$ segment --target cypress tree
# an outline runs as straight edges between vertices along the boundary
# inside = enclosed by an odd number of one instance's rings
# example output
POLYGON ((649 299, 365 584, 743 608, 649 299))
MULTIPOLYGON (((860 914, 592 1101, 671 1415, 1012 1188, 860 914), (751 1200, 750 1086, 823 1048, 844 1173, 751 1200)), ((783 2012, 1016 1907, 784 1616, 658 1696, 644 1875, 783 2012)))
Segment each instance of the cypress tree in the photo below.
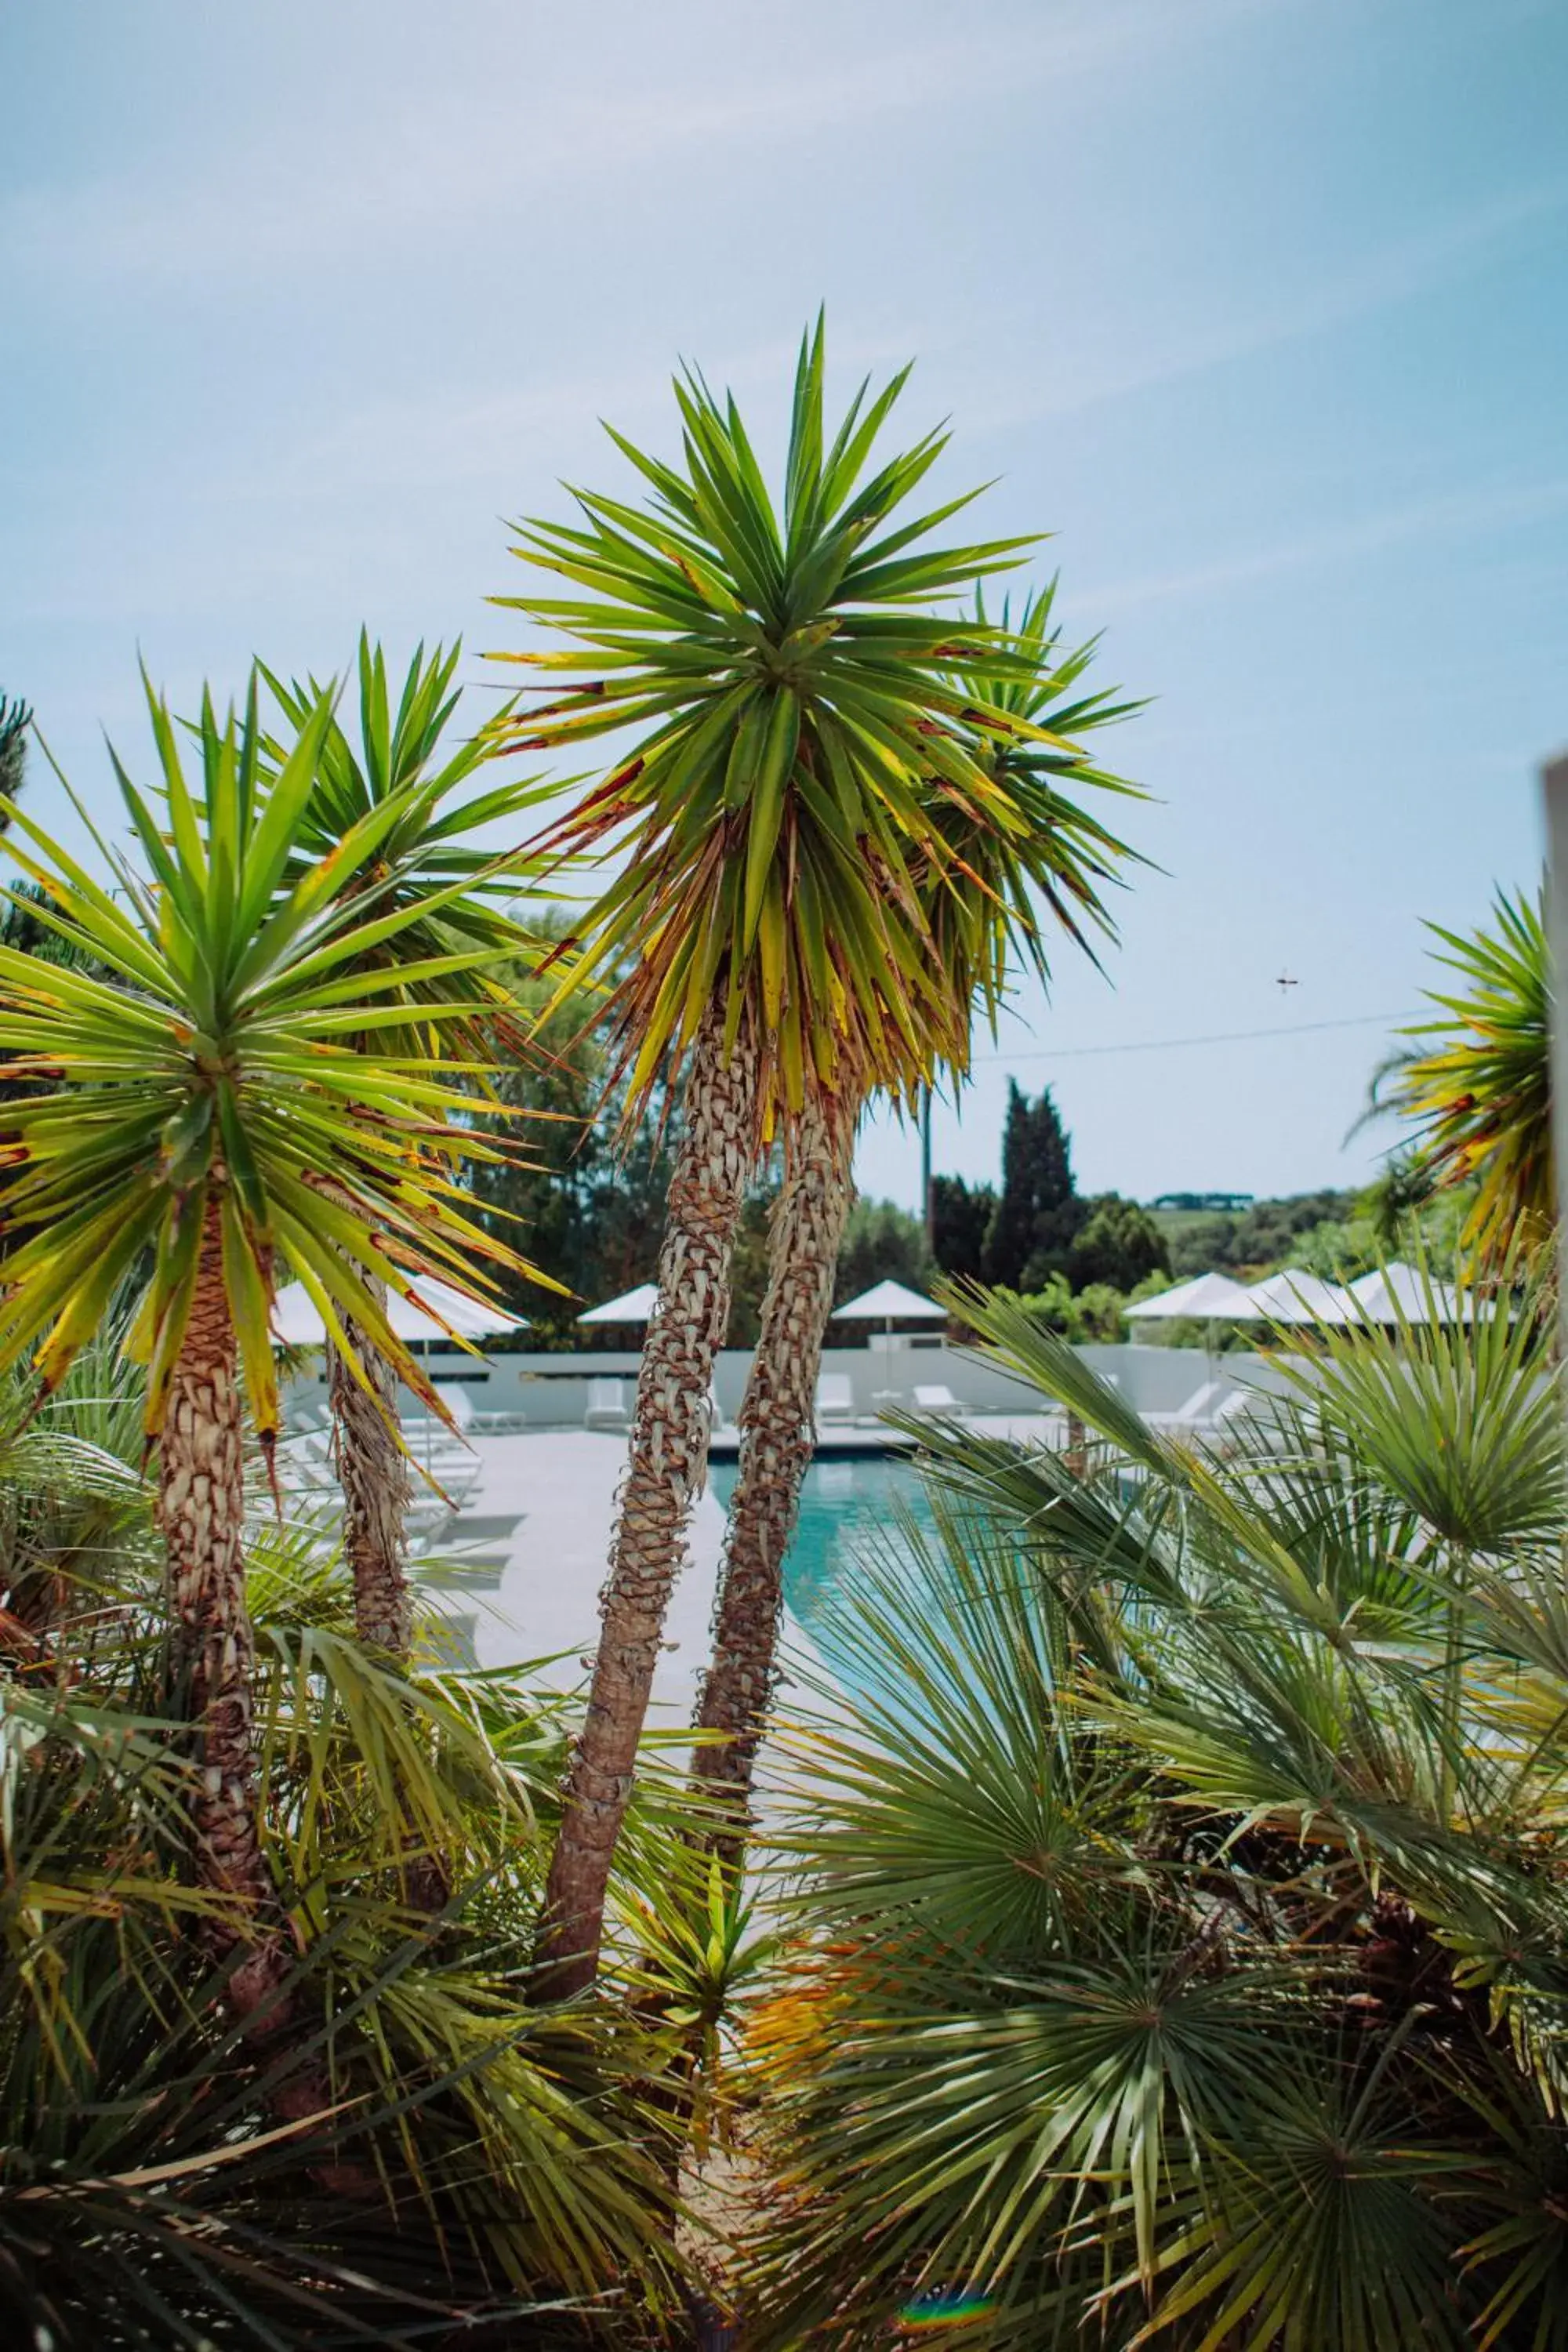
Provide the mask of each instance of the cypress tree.
POLYGON ((976 1279, 983 1277, 986 1236, 998 1202, 994 1188, 985 1183, 970 1188, 961 1177, 939 1175, 932 1180, 932 1254, 936 1264, 948 1276, 976 1279))
MULTIPOLYGON (((0 693, 0 793, 13 800, 23 784, 26 758, 26 730, 31 718, 30 707, 19 700, 8 702, 4 693, 0 693)), ((5 829, 7 820, 0 811, 0 833, 5 829)))
POLYGON ((1076 1192, 1070 1160, 1070 1144, 1047 1087, 1036 1101, 1029 1100, 1011 1079, 1003 1142, 1002 1190, 987 1234, 984 1259, 984 1279, 1023 1292, 1043 1287, 1052 1274, 1064 1271, 1071 1246, 1086 1210, 1076 1192))

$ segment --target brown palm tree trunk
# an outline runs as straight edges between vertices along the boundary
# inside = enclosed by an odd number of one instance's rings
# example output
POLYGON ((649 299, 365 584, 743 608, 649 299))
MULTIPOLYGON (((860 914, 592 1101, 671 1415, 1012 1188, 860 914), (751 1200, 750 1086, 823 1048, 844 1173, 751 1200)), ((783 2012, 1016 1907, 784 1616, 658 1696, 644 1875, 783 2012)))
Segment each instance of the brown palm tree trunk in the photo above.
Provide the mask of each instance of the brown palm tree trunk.
POLYGON ((732 1244, 754 1158, 755 1054, 743 1032, 727 1063, 722 1055, 722 1007, 714 1007, 699 1032, 684 1096, 684 1130, 668 1191, 666 1229, 658 1267, 658 1297, 641 1358, 627 1466, 601 1611, 602 1625, 585 1719, 567 1776, 563 1820, 547 1884, 542 1945, 542 1989, 551 1997, 565 1997, 591 1985, 596 1974, 608 1876, 627 1802, 670 1593, 683 1559, 689 1510, 707 1472, 712 1361, 727 1333, 732 1244))
MULTIPOLYGON (((346 1321, 345 1336, 370 1383, 370 1393, 357 1381, 339 1349, 328 1349, 329 1396, 336 1436, 338 1473, 343 1498, 343 1550, 353 1581, 356 1631, 361 1641, 406 1662, 411 1649, 412 1610, 407 1574, 406 1516, 411 1495, 410 1466, 395 1438, 397 1381, 395 1370, 357 1323, 346 1321)), ((386 1286, 368 1276, 365 1283, 385 1309, 386 1286)))
MULTIPOLYGON (((397 1442, 397 1375, 393 1366, 359 1323, 345 1318, 343 1332, 371 1386, 369 1394, 354 1377, 342 1350, 328 1345, 328 1381, 343 1510, 342 1542, 353 1585, 356 1633, 361 1642, 407 1664, 412 1654, 413 1607, 407 1571, 406 1518, 413 1482, 408 1459, 397 1442)), ((413 1853, 401 1872, 405 1893, 413 1908, 430 1915, 441 1910, 452 1894, 448 1859, 440 1853, 413 1853)), ((372 1276, 362 1276, 384 1309, 387 1286, 372 1276)))
MULTIPOLYGON (((174 1374, 160 1448, 159 1517, 165 1542, 173 1599, 189 1671, 189 1716, 198 1729, 200 1777, 195 1809, 199 1882, 226 1900, 224 1913, 207 1924, 206 1941, 220 1961, 243 1951, 227 1979, 227 2001, 257 2044, 273 2050, 297 2021, 296 1996, 282 1991, 293 1956, 259 1837, 252 1706, 254 1641, 245 1594, 243 1544, 243 1433, 235 1333, 223 1270, 220 1211, 209 1195, 190 1318, 174 1374)), ((300 2124, 330 2115, 334 2093, 324 2064, 311 2060, 277 2086, 268 2103, 283 2123, 300 2124)), ((329 2161, 311 2165, 312 2179, 326 2195, 366 2197, 376 2192, 376 2178, 364 2166, 329 2161)))
POLYGON ((769 1274, 760 1333, 742 1410, 739 1477, 732 1499, 711 1658, 694 1721, 700 1738, 693 1759, 694 1773, 714 1793, 734 1801, 734 1826, 710 1842, 729 1865, 737 1866, 743 1852, 753 1766, 774 1684, 784 1559, 797 1516, 802 1482, 813 1453, 815 1396, 842 1235, 853 1197, 852 1150, 860 1100, 858 1096, 807 1097, 770 1222, 769 1274))
POLYGON ((228 1917, 214 1926, 213 1942, 225 1956, 241 1942, 253 1948, 230 1981, 230 1999, 242 2018, 273 1993, 288 1965, 276 1913, 276 1895, 259 1841, 252 1717, 254 1644, 244 1588, 242 1420, 235 1336, 223 1270, 220 1213, 216 1199, 208 1201, 189 1322, 174 1374, 160 1445, 159 1517, 167 1550, 172 1597, 188 1665, 190 1715, 198 1730, 200 1774, 195 1810, 199 1881, 229 1901, 228 1917))

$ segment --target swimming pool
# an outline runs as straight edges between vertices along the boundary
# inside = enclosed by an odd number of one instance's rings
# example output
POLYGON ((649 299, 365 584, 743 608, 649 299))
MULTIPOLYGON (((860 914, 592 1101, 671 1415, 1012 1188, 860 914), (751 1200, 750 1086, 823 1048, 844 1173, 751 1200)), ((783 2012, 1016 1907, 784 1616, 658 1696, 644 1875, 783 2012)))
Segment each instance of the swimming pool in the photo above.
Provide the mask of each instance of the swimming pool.
MULTIPOLYGON (((816 1461, 805 1473, 796 1529, 785 1564, 784 1598, 789 1612, 808 1634, 818 1633, 824 1606, 850 1575, 855 1549, 879 1535, 897 1537, 899 1514, 907 1510, 920 1527, 931 1526, 931 1513, 918 1473, 905 1458, 886 1456, 816 1461)), ((713 1463, 710 1472, 710 1486, 719 1503, 727 1508, 739 1474, 736 1463, 713 1463)))

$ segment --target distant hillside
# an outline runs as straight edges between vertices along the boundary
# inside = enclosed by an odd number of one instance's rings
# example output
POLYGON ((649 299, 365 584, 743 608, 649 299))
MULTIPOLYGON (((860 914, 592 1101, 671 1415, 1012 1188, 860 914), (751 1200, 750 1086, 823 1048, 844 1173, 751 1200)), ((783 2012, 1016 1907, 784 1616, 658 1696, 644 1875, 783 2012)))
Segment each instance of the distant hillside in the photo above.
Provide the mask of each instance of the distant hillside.
POLYGON ((1348 1223, 1361 1201, 1358 1192, 1326 1190, 1281 1199, 1256 1200, 1244 1209, 1169 1208, 1154 1204, 1148 1212, 1167 1240, 1173 1276, 1178 1279, 1213 1269, 1246 1275, 1289 1260, 1293 1241, 1322 1223, 1348 1223))
POLYGON ((1244 1212, 1254 1204, 1256 1196, 1249 1192, 1173 1192, 1160 1196, 1149 1205, 1152 1209, 1181 1213, 1244 1212))

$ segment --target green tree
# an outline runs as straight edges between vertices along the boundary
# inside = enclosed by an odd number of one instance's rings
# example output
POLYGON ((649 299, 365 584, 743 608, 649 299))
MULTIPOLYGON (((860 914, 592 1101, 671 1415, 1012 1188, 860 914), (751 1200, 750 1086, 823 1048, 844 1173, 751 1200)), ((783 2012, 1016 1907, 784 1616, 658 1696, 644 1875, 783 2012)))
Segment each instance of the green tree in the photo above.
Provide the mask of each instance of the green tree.
POLYGON ((1256 1201, 1243 1210, 1156 1217, 1168 1244, 1172 1274, 1178 1279, 1216 1268, 1250 1280, 1296 1261, 1302 1238, 1319 1226, 1349 1224, 1360 1212, 1363 1197, 1355 1192, 1324 1190, 1289 1197, 1256 1201))
POLYGON ((543 900, 528 911, 528 927, 546 954, 501 969, 498 976, 528 1028, 528 1045, 493 1082, 497 1097, 528 1125, 529 1151, 476 1168, 471 1181, 488 1228, 500 1235, 526 1231, 531 1262, 552 1290, 513 1277, 502 1282, 506 1302, 528 1319, 528 1347, 572 1350, 598 1344, 624 1348, 626 1337, 606 1327, 579 1326, 581 1312, 649 1280, 657 1264, 680 1115, 661 1087, 636 1119, 626 1117, 624 1081, 606 1086, 607 1045, 603 1027, 576 1001, 552 1005, 557 982, 542 967, 570 936, 563 911, 543 900))
POLYGON ((928 1289, 934 1269, 927 1248, 922 1221, 891 1202, 857 1201, 847 1215, 838 1250, 833 1292, 834 1304, 841 1304, 884 1279, 892 1279, 920 1292, 928 1289))
POLYGON ((1071 1168, 1070 1144, 1048 1088, 1032 1102, 1010 1078, 1002 1148, 1002 1182, 984 1251, 986 1282, 1016 1291, 1038 1288, 1051 1273, 1066 1272, 1068 1255, 1085 1214, 1085 1204, 1077 1194, 1071 1168))
POLYGON ((1126 1294, 1152 1274, 1170 1272, 1170 1255, 1163 1234, 1144 1208, 1113 1192, 1092 1197, 1083 1204, 1086 1213, 1068 1249, 1066 1273, 1075 1291, 1098 1284, 1126 1294))
MULTIPOLYGON (((1048 939, 1059 931, 1090 953, 1089 931, 1115 935, 1100 890, 1126 851, 1085 804, 1083 787, 1124 793, 1135 789, 1093 765, 1079 739, 1125 712, 1108 694, 1082 691, 1090 648, 1063 651, 1053 618, 1054 587, 1027 597, 1016 629, 1007 605, 993 640, 980 588, 963 630, 994 649, 986 669, 950 669, 946 683, 966 696, 960 716, 973 761, 992 789, 989 805, 935 773, 928 779, 928 814, 937 835, 915 866, 935 968, 946 982, 951 1034, 939 1051, 955 1087, 967 1076, 973 1017, 983 1010, 994 1030, 1017 962, 1049 984, 1048 939)), ((770 1290, 742 1414, 742 1464, 732 1498, 712 1659, 698 1716, 700 1743, 694 1769, 745 1802, 773 1685, 784 1559, 814 1441, 814 1393, 827 1313, 822 1272, 833 1233, 848 1205, 855 1118, 841 1095, 829 1118, 811 1098, 786 1141, 799 1153, 798 1181, 787 1171, 772 1228, 770 1290)), ((924 1074, 907 1061, 897 1083, 912 1087, 924 1074)), ((929 1253, 920 1232, 921 1276, 929 1253)))
MULTIPOLYGON (((1023 541, 936 550, 931 536, 963 499, 911 519, 906 503, 946 446, 940 432, 874 467, 870 456, 908 372, 868 400, 863 385, 830 443, 824 418, 821 321, 797 363, 782 509, 770 495, 738 410, 689 372, 675 387, 685 435, 679 467, 657 462, 615 436, 654 495, 642 508, 580 492, 578 525, 531 524, 517 552, 574 593, 502 600, 571 641, 563 650, 510 656, 565 678, 563 692, 508 734, 518 748, 571 746, 635 727, 637 740, 539 845, 563 859, 622 848, 618 875, 581 917, 574 988, 612 974, 611 1026, 635 1118, 660 1075, 682 1074, 683 1120, 658 1269, 659 1303, 645 1347, 590 1699, 551 1876, 551 1980, 566 1990, 593 1979, 612 1853, 625 1811, 665 1612, 706 1458, 712 1359, 729 1323, 729 1260, 762 1148, 783 1130, 785 1214, 810 1223, 788 1315, 804 1347, 824 1321, 844 1212, 855 1116, 868 1087, 926 1076, 958 1025, 917 888, 916 866, 950 864, 929 805, 932 780, 984 812, 1001 798, 973 752, 971 685, 1000 658, 994 635, 931 616, 929 606, 1013 561, 1023 541)), ((1028 731, 998 714, 1000 732, 1028 731)))
POLYGON ((932 1178, 932 1254, 936 1265, 952 1278, 978 1280, 982 1275, 985 1238, 997 1204, 994 1188, 989 1184, 967 1185, 963 1178, 939 1174, 932 1178))
POLYGON ((0 796, 6 802, 15 801, 24 785, 26 757, 26 731, 32 718, 30 708, 19 699, 8 701, 4 693, 0 693, 0 796))
MULTIPOLYGON (((47 898, 39 916, 89 969, 47 966, 0 946, 0 1050, 5 1077, 45 1085, 5 1111, 14 1139, 0 1205, 13 1236, 0 1316, 0 1370, 32 1360, 38 1397, 52 1395, 124 1284, 140 1294, 132 1343, 147 1360, 146 1434, 159 1448, 158 1507, 202 1767, 193 1807, 203 1883, 232 1900, 226 1933, 249 1948, 230 1985, 242 2012, 273 1997, 289 1966, 258 1831, 256 1760, 251 1727, 253 1645, 244 1587, 243 1398, 268 1465, 278 1433, 278 1385, 268 1321, 279 1271, 297 1273, 342 1347, 352 1322, 433 1406, 431 1385, 390 1326, 373 1280, 407 1294, 420 1275, 436 1273, 481 1296, 468 1254, 510 1262, 463 1212, 457 1171, 489 1150, 440 1063, 381 1046, 408 1018, 396 992, 435 975, 427 963, 368 970, 367 950, 417 923, 417 907, 379 917, 335 896, 340 865, 368 858, 407 811, 395 796, 350 827, 332 855, 300 868, 297 856, 331 719, 325 695, 309 710, 262 803, 263 751, 254 678, 244 719, 219 722, 205 697, 197 730, 205 798, 192 794, 168 708, 147 689, 161 772, 155 809, 114 763, 145 868, 117 861, 111 892, 94 880, 11 802, 13 853, 47 898)), ((426 1008, 433 1026, 459 1022, 470 1008, 460 1000, 426 1008)))
MULTIPOLYGON (((28 1370, 0 1379, 0 1599, 13 1614, 42 1585, 58 1594, 45 1638, 27 1644, 0 1615, 0 1736, 10 1761, 0 1843, 0 2344, 165 2352, 218 2344, 249 2352, 320 2352, 324 2344, 404 2347, 522 2329, 531 2352, 647 2352, 645 2312, 669 2307, 677 2265, 668 2169, 674 2135, 648 2099, 673 2039, 607 2002, 601 2015, 520 2011, 565 1727, 565 1702, 521 1669, 462 1670, 437 1651, 440 1616, 425 1612, 409 1669, 356 1641, 353 1587, 335 1538, 310 1515, 254 1496, 245 1537, 262 1850, 288 1899, 287 2034, 235 2020, 205 1941, 233 1904, 194 1884, 189 1798, 197 1775, 171 1663, 169 1599, 144 1455, 145 1368, 123 1358, 118 1314, 80 1353, 37 1415, 28 1370), (399 1882, 410 1832, 458 1865, 438 1932, 411 1921, 399 1882)), ((664 1922, 677 1895, 667 1830, 639 1890, 634 1845, 617 1894, 664 1922)), ((678 1801, 653 1783, 643 1820, 678 1801)))

